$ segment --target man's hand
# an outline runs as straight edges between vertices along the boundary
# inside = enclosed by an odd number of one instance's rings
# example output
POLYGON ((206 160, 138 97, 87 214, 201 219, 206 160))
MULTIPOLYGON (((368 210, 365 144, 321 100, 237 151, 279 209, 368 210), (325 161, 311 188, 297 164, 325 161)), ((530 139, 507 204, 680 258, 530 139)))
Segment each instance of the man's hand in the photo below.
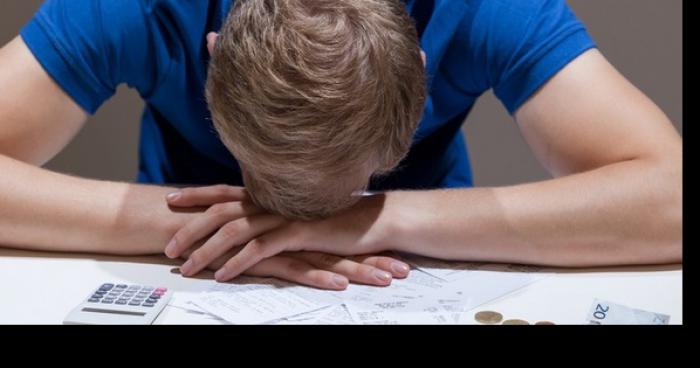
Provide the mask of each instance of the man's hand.
MULTIPOLYGON (((245 275, 260 277, 273 277, 309 286, 331 290, 343 290, 348 286, 350 278, 355 282, 363 282, 360 280, 371 280, 363 283, 383 286, 391 283, 392 277, 401 278, 405 277, 409 271, 409 266, 388 256, 365 255, 347 258, 316 252, 286 252, 263 260, 244 272, 245 275), (383 270, 391 270, 392 274, 383 270), (398 266, 392 266, 395 262, 398 266)), ((215 271, 221 268, 225 263, 239 252, 242 247, 238 247, 227 252, 209 264, 206 268, 215 271)), ((182 257, 188 259, 197 250, 189 249, 183 253, 182 257)))
POLYGON ((227 281, 242 273, 257 276, 271 276, 326 289, 343 290, 349 281, 380 286, 391 284, 392 277, 405 278, 409 271, 409 265, 390 257, 369 255, 383 250, 378 244, 378 236, 371 232, 382 203, 380 197, 365 200, 349 211, 333 219, 315 222, 290 222, 281 217, 266 213, 252 204, 244 188, 221 186, 183 189, 166 197, 171 206, 186 207, 211 206, 204 213, 191 221, 176 233, 164 252, 171 258, 184 256, 190 259, 180 268, 184 276, 193 275, 205 268, 217 268, 216 280, 227 281), (193 245, 214 233, 199 249, 192 250, 193 245), (362 255, 351 260, 324 253, 344 255, 362 255), (265 244, 265 252, 259 252, 261 244, 265 244))

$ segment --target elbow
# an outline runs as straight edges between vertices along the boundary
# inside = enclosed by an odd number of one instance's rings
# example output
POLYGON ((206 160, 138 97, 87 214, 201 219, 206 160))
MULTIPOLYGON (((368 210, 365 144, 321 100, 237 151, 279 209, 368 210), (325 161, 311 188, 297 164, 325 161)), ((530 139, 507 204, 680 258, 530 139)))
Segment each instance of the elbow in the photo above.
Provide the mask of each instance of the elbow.
POLYGON ((683 210, 682 179, 677 180, 679 181, 673 183, 675 187, 672 194, 669 195, 669 201, 665 210, 664 221, 666 225, 667 235, 666 233, 668 252, 669 250, 669 260, 673 263, 682 263, 683 224, 683 210))
POLYGON ((682 215, 682 199, 673 197, 669 199, 669 203, 667 204, 657 220, 659 223, 657 232, 656 257, 660 263, 682 263, 682 244, 683 240, 682 231, 683 224, 682 215))
POLYGON ((667 160, 661 167, 657 175, 658 181, 657 192, 652 203, 652 210, 648 212, 648 228, 651 232, 648 239, 655 239, 653 246, 653 256, 657 263, 682 263, 683 223, 683 194, 682 171, 682 161, 678 160, 667 160))

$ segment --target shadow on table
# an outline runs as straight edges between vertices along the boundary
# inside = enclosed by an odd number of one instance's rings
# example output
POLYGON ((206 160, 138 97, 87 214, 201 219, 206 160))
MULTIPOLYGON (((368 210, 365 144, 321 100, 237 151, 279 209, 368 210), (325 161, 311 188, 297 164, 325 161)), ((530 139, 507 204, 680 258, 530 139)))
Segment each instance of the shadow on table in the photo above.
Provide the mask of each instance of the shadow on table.
MULTIPOLYGON (((20 250, 8 248, 0 248, 0 258, 32 258, 55 259, 90 260, 104 262, 112 262, 151 265, 167 265, 172 266, 169 273, 176 274, 180 274, 179 267, 183 262, 181 259, 170 259, 163 255, 139 256, 125 256, 85 253, 53 252, 20 250)), ((199 279, 214 280, 213 272, 207 270, 201 272, 197 275, 189 278, 199 279)))
POLYGON ((573 274, 578 273, 601 273, 624 272, 657 272, 682 270, 682 264, 663 264, 661 265, 644 265, 622 266, 605 266, 599 267, 577 268, 542 268, 542 271, 546 272, 561 273, 565 274, 569 273, 573 274))
MULTIPOLYGON (((179 267, 182 263, 180 259, 173 260, 161 255, 145 256, 122 256, 84 253, 64 253, 20 250, 5 248, 0 248, 0 257, 42 258, 55 259, 79 259, 92 260, 106 262, 115 262, 141 264, 146 264, 169 265, 174 267, 169 272, 179 274, 179 267)), ((540 271, 545 272, 571 274, 580 273, 600 273, 623 272, 656 272, 682 270, 682 264, 648 265, 622 266, 615 266, 580 268, 555 268, 515 264, 509 265, 487 264, 481 264, 489 266, 480 269, 508 272, 535 272, 540 271)), ((213 279, 213 272, 208 271, 204 271, 192 278, 205 279, 213 279)), ((467 262, 472 265, 479 265, 479 263, 467 262)))

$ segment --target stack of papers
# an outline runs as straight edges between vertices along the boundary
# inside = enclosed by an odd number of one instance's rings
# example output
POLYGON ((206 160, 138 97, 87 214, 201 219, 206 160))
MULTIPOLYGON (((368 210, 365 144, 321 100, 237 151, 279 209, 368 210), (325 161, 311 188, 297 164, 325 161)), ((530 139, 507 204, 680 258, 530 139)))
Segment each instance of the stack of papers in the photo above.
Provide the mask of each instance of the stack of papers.
POLYGON ((466 322, 466 311, 522 288, 547 276, 534 267, 460 262, 448 262, 414 256, 406 256, 405 260, 411 264, 412 269, 407 279, 393 279, 391 286, 383 287, 352 284, 344 291, 328 291, 302 286, 271 278, 238 277, 233 283, 213 283, 209 289, 198 293, 176 293, 169 306, 186 311, 195 320, 204 323, 251 324, 458 324, 466 322))

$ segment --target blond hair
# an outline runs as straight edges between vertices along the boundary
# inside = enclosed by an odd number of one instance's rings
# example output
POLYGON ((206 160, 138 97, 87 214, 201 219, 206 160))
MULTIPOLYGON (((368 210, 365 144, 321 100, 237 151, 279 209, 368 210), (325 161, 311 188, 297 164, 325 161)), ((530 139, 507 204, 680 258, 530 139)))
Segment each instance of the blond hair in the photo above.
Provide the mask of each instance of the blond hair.
POLYGON ((215 127, 224 143, 240 163, 244 173, 244 182, 256 204, 272 212, 294 219, 309 220, 328 216, 352 205, 358 198, 351 193, 365 189, 370 175, 390 171, 406 156, 422 113, 426 96, 425 74, 414 24, 400 0, 238 0, 232 8, 213 51, 206 88, 206 94, 215 127))

